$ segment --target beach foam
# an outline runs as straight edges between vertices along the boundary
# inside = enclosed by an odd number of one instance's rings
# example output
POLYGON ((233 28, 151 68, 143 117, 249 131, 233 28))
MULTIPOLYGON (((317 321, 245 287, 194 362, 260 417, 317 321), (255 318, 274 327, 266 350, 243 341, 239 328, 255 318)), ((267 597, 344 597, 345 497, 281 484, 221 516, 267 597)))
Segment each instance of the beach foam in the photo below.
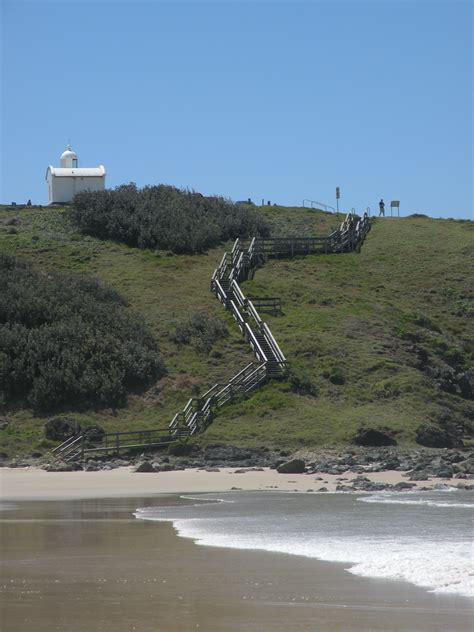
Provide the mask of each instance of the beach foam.
POLYGON ((180 536, 193 539, 198 545, 244 549, 251 549, 302 556, 347 564, 347 570, 352 574, 369 577, 407 581, 434 592, 474 596, 474 585, 469 515, 472 505, 458 492, 445 499, 440 492, 430 492, 425 500, 423 493, 391 494, 380 494, 364 497, 334 495, 297 497, 286 494, 250 494, 233 496, 234 504, 225 506, 217 501, 229 500, 224 495, 193 497, 197 502, 194 506, 137 510, 136 517, 142 519, 171 521, 180 536), (452 508, 451 512, 446 511, 447 504, 452 508))

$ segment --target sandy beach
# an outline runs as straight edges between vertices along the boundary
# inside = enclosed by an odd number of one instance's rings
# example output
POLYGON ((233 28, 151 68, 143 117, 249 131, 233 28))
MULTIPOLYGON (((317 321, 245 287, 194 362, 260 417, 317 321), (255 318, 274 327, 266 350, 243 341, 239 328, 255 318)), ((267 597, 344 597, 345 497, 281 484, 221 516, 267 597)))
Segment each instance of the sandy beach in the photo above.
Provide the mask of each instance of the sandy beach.
MULTIPOLYGON (((136 520, 133 515, 137 507, 157 507, 182 503, 181 494, 245 490, 261 492, 307 492, 324 486, 329 492, 357 475, 306 475, 279 474, 273 469, 237 471, 229 467, 216 472, 193 470, 153 473, 136 473, 126 467, 108 471, 52 473, 35 468, 3 468, 0 472, 1 496, 5 510, 0 515, 2 534, 2 625, 10 632, 22 632, 33 627, 38 632, 82 632, 89 630, 104 632, 186 632, 199 629, 209 632, 246 631, 264 632, 353 630, 359 632, 470 631, 473 613, 470 599, 454 595, 437 595, 406 582, 354 576, 346 571, 347 565, 279 553, 199 546, 191 539, 180 537, 171 523, 136 520)), ((406 480, 399 471, 368 474, 371 481, 395 483, 406 480)), ((417 487, 432 487, 447 480, 417 481, 417 487)), ((331 497, 318 495, 331 503, 331 497)))
MULTIPOLYGON (((245 491, 275 491, 316 492, 323 486, 328 492, 335 491, 338 484, 348 483, 358 475, 351 473, 336 475, 280 474, 268 468, 259 471, 242 468, 223 468, 217 472, 190 469, 178 471, 153 473, 135 473, 131 468, 123 467, 108 471, 88 472, 47 472, 38 468, 1 468, 0 473, 0 493, 2 499, 7 501, 22 500, 66 500, 94 498, 110 498, 189 493, 230 491, 234 489, 245 491)), ((408 481, 401 471, 385 471, 367 474, 368 478, 375 482, 395 484, 408 481)), ((453 484, 452 480, 432 478, 426 481, 416 481, 416 488, 433 487, 439 484, 453 484)))

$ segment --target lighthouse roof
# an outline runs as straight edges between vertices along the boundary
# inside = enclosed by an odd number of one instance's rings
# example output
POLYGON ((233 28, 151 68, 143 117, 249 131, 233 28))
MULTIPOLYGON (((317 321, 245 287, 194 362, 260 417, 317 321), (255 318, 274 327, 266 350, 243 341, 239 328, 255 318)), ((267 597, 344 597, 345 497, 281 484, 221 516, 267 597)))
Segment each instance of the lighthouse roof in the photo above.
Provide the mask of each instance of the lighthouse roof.
POLYGON ((77 155, 73 149, 72 148, 70 144, 69 143, 66 149, 61 155, 60 159, 67 159, 65 158, 77 159, 77 155))
POLYGON ((51 172, 51 175, 58 177, 72 177, 70 176, 79 177, 100 177, 106 175, 105 167, 101 164, 99 167, 85 168, 71 168, 57 167, 49 166, 47 170, 51 172))

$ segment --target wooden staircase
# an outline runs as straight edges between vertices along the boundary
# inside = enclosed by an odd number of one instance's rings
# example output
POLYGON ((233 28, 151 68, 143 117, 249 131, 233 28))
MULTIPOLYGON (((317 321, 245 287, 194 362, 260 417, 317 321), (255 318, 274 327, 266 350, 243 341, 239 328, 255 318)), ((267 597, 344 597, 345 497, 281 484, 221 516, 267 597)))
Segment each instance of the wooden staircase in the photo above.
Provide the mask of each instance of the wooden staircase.
POLYGON ((212 419, 217 409, 225 405, 236 398, 247 394, 270 379, 282 379, 287 375, 288 364, 286 359, 268 326, 261 318, 252 300, 246 297, 240 288, 239 283, 253 278, 257 267, 264 264, 269 258, 292 257, 300 255, 347 252, 359 248, 370 228, 370 219, 366 213, 362 218, 349 212, 338 230, 325 237, 298 237, 242 240, 237 238, 230 252, 225 252, 211 279, 211 290, 226 309, 231 312, 242 334, 253 350, 257 362, 247 366, 224 385, 215 384, 203 397, 190 399, 184 409, 175 415, 170 425, 170 429, 172 436, 179 432, 182 436, 194 434, 205 429, 212 419))
POLYGON ((201 396, 189 399, 184 408, 175 414, 168 428, 105 434, 100 442, 93 443, 84 435, 75 435, 53 450, 56 456, 68 461, 103 452, 120 454, 124 450, 149 448, 163 446, 175 441, 182 440, 204 430, 208 426, 219 409, 238 398, 247 396, 254 390, 269 380, 285 378, 289 365, 268 326, 261 318, 253 301, 245 296, 238 283, 254 278, 255 270, 270 258, 286 258, 311 254, 342 253, 359 249, 370 228, 370 219, 366 213, 362 218, 349 212, 338 230, 325 237, 297 237, 242 240, 237 238, 230 252, 225 252, 211 279, 211 290, 226 310, 230 311, 242 334, 254 353, 256 361, 248 364, 224 384, 216 383, 201 396))

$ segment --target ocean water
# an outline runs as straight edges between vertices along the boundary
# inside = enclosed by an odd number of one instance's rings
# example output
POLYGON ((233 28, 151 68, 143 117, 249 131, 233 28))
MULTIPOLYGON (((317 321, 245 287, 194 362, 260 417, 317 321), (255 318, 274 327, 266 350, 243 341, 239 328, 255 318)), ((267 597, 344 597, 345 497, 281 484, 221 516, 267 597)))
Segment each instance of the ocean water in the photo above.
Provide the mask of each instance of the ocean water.
POLYGON ((138 508, 134 515, 138 520, 171 521, 180 536, 193 539, 198 545, 251 550, 260 550, 344 563, 347 571, 355 575, 409 582, 432 592, 474 597, 473 515, 474 499, 472 492, 448 488, 429 492, 384 492, 367 495, 318 493, 305 494, 270 492, 205 494, 193 496, 182 496, 182 505, 138 508))

